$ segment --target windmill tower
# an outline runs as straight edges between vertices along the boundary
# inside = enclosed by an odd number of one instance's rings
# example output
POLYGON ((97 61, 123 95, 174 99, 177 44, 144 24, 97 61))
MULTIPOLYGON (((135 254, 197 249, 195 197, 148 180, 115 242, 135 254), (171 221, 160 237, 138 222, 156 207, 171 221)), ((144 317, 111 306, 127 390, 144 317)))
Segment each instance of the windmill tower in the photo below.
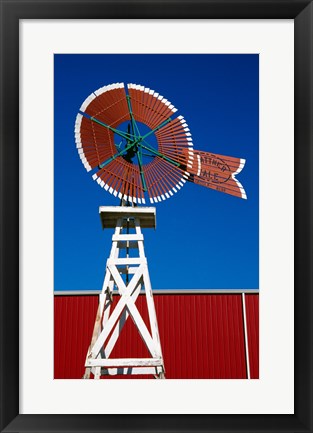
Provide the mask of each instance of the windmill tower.
POLYGON ((164 378, 164 365, 150 279, 141 228, 155 228, 156 222, 155 208, 150 207, 142 208, 134 207, 100 207, 100 212, 103 228, 116 228, 112 237, 112 246, 110 255, 107 261, 106 271, 96 318, 90 347, 87 356, 85 378, 89 378, 91 371, 96 379, 105 374, 152 374, 159 378, 164 378), (110 359, 111 353, 130 315, 148 349, 150 358, 138 358, 110 359), (144 290, 149 314, 149 330, 136 306, 136 301, 140 292, 144 290), (120 297, 112 313, 111 308, 113 301, 113 290, 115 286, 120 297), (130 258, 129 254, 131 248, 135 253, 130 258))
POLYGON ((79 155, 87 171, 92 173, 92 178, 102 187, 120 200, 120 206, 108 207, 100 207, 100 214, 103 228, 114 229, 111 252, 107 262, 105 276, 92 336, 85 363, 85 378, 93 377, 97 379, 104 375, 123 374, 152 374, 157 378, 166 378, 158 327, 141 228, 155 228, 155 208, 141 206, 146 204, 145 195, 147 194, 151 203, 157 203, 169 198, 179 191, 187 181, 242 198, 247 198, 244 189, 236 177, 245 164, 245 160, 194 150, 190 131, 184 117, 176 114, 177 110, 167 99, 150 89, 140 85, 128 84, 126 89, 123 83, 115 83, 98 89, 86 98, 76 118, 75 131, 76 144, 79 155), (126 322, 131 318, 148 350, 150 357, 140 358, 112 358, 111 355, 126 322), (145 293, 148 312, 148 324, 144 321, 136 305, 140 290, 145 293), (113 309, 113 293, 118 293, 119 299, 113 309))

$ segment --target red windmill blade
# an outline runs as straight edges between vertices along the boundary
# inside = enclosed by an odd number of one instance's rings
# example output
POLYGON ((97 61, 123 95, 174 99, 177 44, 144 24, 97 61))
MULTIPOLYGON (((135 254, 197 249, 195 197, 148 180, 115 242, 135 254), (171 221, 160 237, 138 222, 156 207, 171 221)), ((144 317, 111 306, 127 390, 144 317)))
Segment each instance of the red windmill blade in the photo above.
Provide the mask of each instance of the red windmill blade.
POLYGON ((177 109, 166 99, 153 90, 140 85, 127 84, 127 94, 123 83, 115 83, 98 89, 84 101, 76 118, 75 129, 76 146, 81 159, 87 171, 93 171, 93 178, 102 187, 114 195, 128 202, 145 203, 145 192, 147 192, 151 203, 167 199, 179 190, 188 181, 242 198, 246 198, 245 191, 236 177, 243 167, 246 160, 194 150, 190 131, 183 116, 174 117, 177 109), (143 125, 150 130, 142 134, 143 125), (124 122, 127 122, 126 132, 124 122), (151 142, 152 136, 156 139, 151 142))

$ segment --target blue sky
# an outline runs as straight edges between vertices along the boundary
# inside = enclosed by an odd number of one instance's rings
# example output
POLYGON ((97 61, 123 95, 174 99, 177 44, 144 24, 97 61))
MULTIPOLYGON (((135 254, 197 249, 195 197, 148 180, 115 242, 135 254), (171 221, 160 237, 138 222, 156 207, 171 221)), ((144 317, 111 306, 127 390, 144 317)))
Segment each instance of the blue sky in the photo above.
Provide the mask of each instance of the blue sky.
POLYGON ((147 259, 153 289, 259 289, 259 60, 258 55, 176 55, 70 55, 54 56, 54 218, 54 290, 101 290, 107 257, 110 251, 112 230, 102 230, 98 211, 99 206, 119 205, 119 200, 98 186, 86 171, 78 156, 74 136, 74 124, 77 113, 82 103, 89 94, 102 86, 116 82, 141 84, 158 92, 171 102, 185 118, 191 132, 195 149, 247 159, 243 170, 237 177, 245 188, 248 198, 244 200, 189 183, 170 199, 155 205, 157 218, 157 229, 143 229, 147 259))

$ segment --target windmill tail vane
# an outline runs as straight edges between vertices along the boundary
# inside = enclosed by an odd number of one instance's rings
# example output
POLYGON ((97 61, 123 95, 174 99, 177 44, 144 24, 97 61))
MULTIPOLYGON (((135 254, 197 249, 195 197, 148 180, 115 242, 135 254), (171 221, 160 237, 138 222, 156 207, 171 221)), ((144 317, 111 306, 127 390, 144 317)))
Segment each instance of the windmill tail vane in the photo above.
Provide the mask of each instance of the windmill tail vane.
POLYGON ((247 199, 246 193, 242 185, 235 176, 240 173, 244 167, 245 163, 245 159, 220 155, 202 151, 194 150, 194 158, 191 165, 188 169, 190 176, 188 180, 193 183, 235 196, 240 198, 247 199))
POLYGON ((75 129, 76 146, 81 160, 86 169, 102 188, 123 200, 137 204, 145 203, 145 192, 153 204, 169 198, 179 191, 188 181, 221 192, 245 199, 247 196, 243 187, 236 177, 246 164, 244 159, 220 155, 194 149, 190 130, 183 116, 176 116, 177 109, 165 98, 150 88, 135 84, 113 83, 97 90, 87 97, 81 106, 76 118, 75 129))

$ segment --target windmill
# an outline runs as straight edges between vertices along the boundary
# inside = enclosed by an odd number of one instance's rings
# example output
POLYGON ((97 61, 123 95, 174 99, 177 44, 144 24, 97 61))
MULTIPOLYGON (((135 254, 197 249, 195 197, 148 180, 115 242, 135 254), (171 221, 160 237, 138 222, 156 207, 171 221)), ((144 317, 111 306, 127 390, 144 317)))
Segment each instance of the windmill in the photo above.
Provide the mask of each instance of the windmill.
POLYGON ((171 197, 183 187, 187 181, 241 198, 246 199, 246 192, 235 176, 243 169, 245 163, 244 159, 194 150, 191 134, 184 117, 176 114, 177 110, 172 103, 150 88, 135 84, 114 83, 100 88, 86 98, 81 106, 76 118, 75 129, 76 146, 82 163, 95 181, 104 189, 120 199, 120 206, 112 206, 100 207, 99 211, 103 228, 114 228, 111 252, 107 262, 105 276, 92 336, 85 363, 85 378, 90 378, 90 372, 97 379, 103 375, 124 374, 152 374, 157 378, 165 378, 165 372, 158 327, 141 228, 155 228, 156 212, 154 207, 145 207, 147 196, 151 203, 158 203, 171 197), (131 316, 149 352, 149 357, 113 359, 110 356, 126 322, 131 316), (135 305, 140 291, 145 291, 149 321, 145 323, 135 305), (118 303, 113 308, 113 295, 116 291, 120 296, 118 303))

